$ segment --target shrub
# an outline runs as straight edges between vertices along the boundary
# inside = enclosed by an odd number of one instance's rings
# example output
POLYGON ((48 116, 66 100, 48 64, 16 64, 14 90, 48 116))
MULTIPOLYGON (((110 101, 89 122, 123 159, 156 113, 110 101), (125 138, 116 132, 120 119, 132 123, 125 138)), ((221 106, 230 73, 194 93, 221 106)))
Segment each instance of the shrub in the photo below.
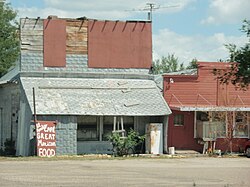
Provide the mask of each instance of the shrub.
POLYGON ((145 138, 145 135, 141 136, 140 136, 138 132, 136 132, 132 129, 130 129, 127 135, 127 137, 123 137, 122 138, 121 133, 112 133, 108 138, 111 142, 113 146, 113 152, 115 156, 121 156, 135 153, 135 149, 138 145, 142 144, 145 138))

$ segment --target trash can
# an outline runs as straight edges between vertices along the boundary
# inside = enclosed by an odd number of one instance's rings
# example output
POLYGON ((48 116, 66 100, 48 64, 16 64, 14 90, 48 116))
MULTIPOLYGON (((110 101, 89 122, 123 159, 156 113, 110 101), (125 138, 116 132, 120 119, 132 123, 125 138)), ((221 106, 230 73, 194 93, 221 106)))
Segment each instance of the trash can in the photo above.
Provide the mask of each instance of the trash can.
POLYGON ((169 147, 169 153, 170 155, 174 155, 175 153, 175 147, 169 147))

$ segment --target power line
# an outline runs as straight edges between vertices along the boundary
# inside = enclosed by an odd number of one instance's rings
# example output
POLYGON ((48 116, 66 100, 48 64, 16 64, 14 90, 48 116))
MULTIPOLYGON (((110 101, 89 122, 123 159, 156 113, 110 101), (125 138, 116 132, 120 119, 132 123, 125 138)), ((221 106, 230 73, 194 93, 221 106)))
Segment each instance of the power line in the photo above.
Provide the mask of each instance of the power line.
POLYGON ((126 11, 147 11, 148 13, 148 20, 151 21, 152 21, 153 14, 153 10, 154 11, 158 9, 166 8, 179 7, 179 5, 173 5, 165 6, 157 5, 153 3, 146 3, 146 7, 145 8, 128 10, 126 11))

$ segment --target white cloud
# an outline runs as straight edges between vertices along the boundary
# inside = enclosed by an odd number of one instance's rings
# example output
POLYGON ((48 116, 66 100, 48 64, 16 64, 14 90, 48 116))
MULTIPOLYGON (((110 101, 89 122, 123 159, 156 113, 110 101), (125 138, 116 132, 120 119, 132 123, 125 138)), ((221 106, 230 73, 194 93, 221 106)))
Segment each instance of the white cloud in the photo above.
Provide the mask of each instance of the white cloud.
MULTIPOLYGON (((30 7, 19 7, 18 9, 19 13, 19 17, 35 17, 39 16, 45 19, 49 15, 57 15, 60 17, 68 17, 73 18, 85 16, 90 18, 103 19, 126 19, 130 17, 134 16, 138 14, 145 14, 144 9, 149 9, 148 4, 147 6, 148 1, 142 0, 107 0, 74 0, 73 2, 68 0, 43 0, 46 8, 30 7)), ((197 0, 168 0, 170 1, 162 0, 154 0, 150 3, 154 3, 155 8, 160 8, 154 13, 170 13, 177 12, 183 10, 187 6, 196 1, 197 0), (179 7, 171 7, 177 5, 179 7)))
MULTIPOLYGON (((73 2, 68 0, 43 0, 45 4, 45 8, 31 7, 19 7, 19 17, 35 17, 39 16, 45 18, 49 15, 56 15, 60 17, 71 17, 73 18, 85 16, 90 18, 103 19, 126 19, 134 15, 141 13, 145 14, 145 12, 129 11, 124 11, 127 10, 140 9, 145 8, 147 2, 155 3, 156 6, 160 5, 160 8, 155 13, 163 14, 177 12, 192 6, 198 0, 155 0, 151 1, 139 0, 101 0, 74 0, 73 2), (173 5, 179 5, 179 7, 171 8, 162 8, 173 5)), ((185 35, 181 35, 167 29, 165 29, 158 32, 159 34, 153 36, 153 43, 154 59, 174 53, 179 58, 180 62, 189 63, 194 58, 203 61, 217 61, 220 59, 225 59, 229 56, 227 50, 223 44, 232 43, 236 44, 241 47, 246 41, 245 36, 238 37, 236 36, 228 36, 222 33, 212 34, 211 36, 195 35, 191 36, 185 35)), ((212 0, 209 8, 210 12, 206 20, 203 20, 203 23, 215 23, 240 22, 247 16, 249 17, 248 9, 246 8, 250 7, 250 0, 212 0)))
POLYGON ((106 11, 85 11, 87 12, 79 11, 68 11, 59 9, 51 8, 47 8, 41 9, 34 7, 30 7, 32 8, 18 8, 18 13, 19 17, 28 17, 33 18, 37 17, 46 18, 50 15, 57 15, 58 17, 65 18, 74 18, 81 17, 85 16, 89 18, 104 19, 118 19, 128 17, 128 13, 124 11, 125 12, 115 11, 110 12, 106 11), (100 15, 106 15, 105 18, 102 16, 100 15))
POLYGON ((148 7, 147 3, 153 3, 155 8, 159 8, 157 7, 164 9, 164 7, 172 6, 173 5, 177 5, 181 8, 185 7, 192 2, 197 1, 195 0, 177 0, 179 1, 173 0, 167 0, 169 1, 163 0, 153 0, 149 1, 141 0, 125 0, 127 1, 121 0, 84 0, 84 2, 81 0, 74 0, 74 3, 68 0, 44 0, 46 6, 49 6, 54 8, 70 10, 78 10, 87 11, 91 9, 92 10, 119 11, 130 10, 134 10, 132 9, 139 10, 148 7))
POLYGON ((154 59, 162 58, 160 56, 166 56, 174 53, 181 63, 183 62, 186 66, 192 59, 196 58, 200 61, 217 61, 221 59, 226 60, 228 56, 228 52, 224 45, 224 44, 233 43, 238 46, 242 46, 247 42, 247 38, 244 36, 237 37, 235 36, 227 36, 222 33, 217 33, 213 35, 207 37, 202 35, 187 36, 178 34, 167 29, 165 29, 160 31, 158 35, 153 35, 153 52, 154 59))
POLYGON ((230 23, 236 23, 240 22, 244 19, 250 19, 249 9, 250 7, 250 1, 248 0, 214 0, 210 2, 210 3, 208 11, 208 16, 207 18, 202 20, 201 23, 206 24, 211 24, 230 23))

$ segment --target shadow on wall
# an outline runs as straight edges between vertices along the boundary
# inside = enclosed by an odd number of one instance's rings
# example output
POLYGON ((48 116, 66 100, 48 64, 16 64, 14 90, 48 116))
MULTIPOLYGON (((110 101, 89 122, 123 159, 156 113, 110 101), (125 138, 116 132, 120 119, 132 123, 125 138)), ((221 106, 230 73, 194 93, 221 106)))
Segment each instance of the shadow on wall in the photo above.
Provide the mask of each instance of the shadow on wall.
POLYGON ((1 148, 0 151, 0 156, 15 156, 16 151, 15 148, 15 141, 14 141, 10 139, 6 139, 5 143, 4 141, 4 145, 3 147, 5 148, 1 148))

